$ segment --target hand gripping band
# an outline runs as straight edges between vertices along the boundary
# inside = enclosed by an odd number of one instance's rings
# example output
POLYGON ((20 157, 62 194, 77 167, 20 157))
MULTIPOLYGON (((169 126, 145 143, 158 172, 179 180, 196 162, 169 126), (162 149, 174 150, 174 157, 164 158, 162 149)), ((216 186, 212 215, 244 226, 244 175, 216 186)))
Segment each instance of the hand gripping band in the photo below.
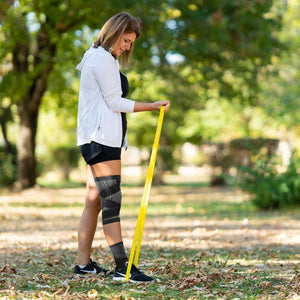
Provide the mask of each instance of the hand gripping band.
POLYGON ((121 189, 121 175, 115 175, 111 176, 98 177, 94 178, 97 189, 101 199, 102 217, 102 224, 104 225, 116 222, 120 222, 120 216, 119 216, 121 205, 122 198, 121 189))

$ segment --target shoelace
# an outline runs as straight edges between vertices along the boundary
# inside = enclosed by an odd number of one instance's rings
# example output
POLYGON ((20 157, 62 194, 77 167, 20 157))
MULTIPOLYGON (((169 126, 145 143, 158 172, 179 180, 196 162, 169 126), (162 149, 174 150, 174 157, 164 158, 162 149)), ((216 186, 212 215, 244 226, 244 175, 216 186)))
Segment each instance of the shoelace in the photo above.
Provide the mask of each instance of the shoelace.
POLYGON ((133 271, 137 273, 137 274, 141 274, 143 273, 139 270, 137 268, 135 265, 132 265, 131 271, 133 271))

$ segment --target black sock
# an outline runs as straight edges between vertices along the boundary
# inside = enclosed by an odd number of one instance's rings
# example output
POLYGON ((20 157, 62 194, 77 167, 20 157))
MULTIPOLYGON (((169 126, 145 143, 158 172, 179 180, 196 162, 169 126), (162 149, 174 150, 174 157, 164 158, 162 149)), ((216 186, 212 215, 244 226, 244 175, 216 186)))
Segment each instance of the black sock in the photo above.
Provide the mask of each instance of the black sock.
POLYGON ((120 242, 116 244, 110 246, 111 251, 114 257, 117 269, 122 269, 125 265, 128 260, 126 254, 123 242, 120 242))

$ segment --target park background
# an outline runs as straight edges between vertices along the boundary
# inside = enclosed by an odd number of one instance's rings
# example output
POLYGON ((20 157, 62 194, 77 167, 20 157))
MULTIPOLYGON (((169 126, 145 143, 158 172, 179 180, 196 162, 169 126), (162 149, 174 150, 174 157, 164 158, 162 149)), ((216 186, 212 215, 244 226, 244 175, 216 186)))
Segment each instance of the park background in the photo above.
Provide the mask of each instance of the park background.
MULTIPOLYGON (((79 0, 51 1, 2 1, 0 7, 0 116, 1 126, 0 141, 1 229, 0 292, 6 297, 41 297, 140 298, 153 297, 171 299, 203 298, 298 299, 300 278, 298 273, 300 236, 299 230, 300 178, 299 100, 300 88, 300 3, 296 0, 227 0, 113 1, 79 0), (140 288, 115 285, 102 278, 89 278, 83 281, 68 275, 76 258, 76 228, 83 206, 86 167, 76 146, 76 116, 80 74, 75 69, 84 52, 93 42, 106 19, 119 11, 128 11, 142 20, 142 34, 135 44, 130 64, 120 68, 128 76, 130 87, 129 99, 144 101, 171 100, 171 107, 164 120, 145 230, 143 266, 162 280, 158 285, 140 288), (63 266, 62 276, 57 274, 57 266, 63 266)), ((130 246, 157 122, 158 112, 128 113, 129 149, 123 152, 123 209, 126 247, 130 246)), ((110 259, 99 226, 94 255, 102 263, 110 259)))

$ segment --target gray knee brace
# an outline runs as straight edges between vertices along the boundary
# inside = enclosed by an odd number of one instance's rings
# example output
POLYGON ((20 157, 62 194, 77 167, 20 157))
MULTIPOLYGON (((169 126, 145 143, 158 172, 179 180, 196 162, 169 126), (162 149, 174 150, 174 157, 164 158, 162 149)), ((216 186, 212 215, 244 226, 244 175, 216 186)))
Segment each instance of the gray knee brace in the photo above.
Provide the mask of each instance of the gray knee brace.
POLYGON ((121 192, 121 175, 112 175, 114 176, 96 177, 95 180, 96 186, 101 199, 102 217, 102 224, 104 225, 116 222, 120 222, 120 218, 119 214, 121 206, 122 197, 121 192))

